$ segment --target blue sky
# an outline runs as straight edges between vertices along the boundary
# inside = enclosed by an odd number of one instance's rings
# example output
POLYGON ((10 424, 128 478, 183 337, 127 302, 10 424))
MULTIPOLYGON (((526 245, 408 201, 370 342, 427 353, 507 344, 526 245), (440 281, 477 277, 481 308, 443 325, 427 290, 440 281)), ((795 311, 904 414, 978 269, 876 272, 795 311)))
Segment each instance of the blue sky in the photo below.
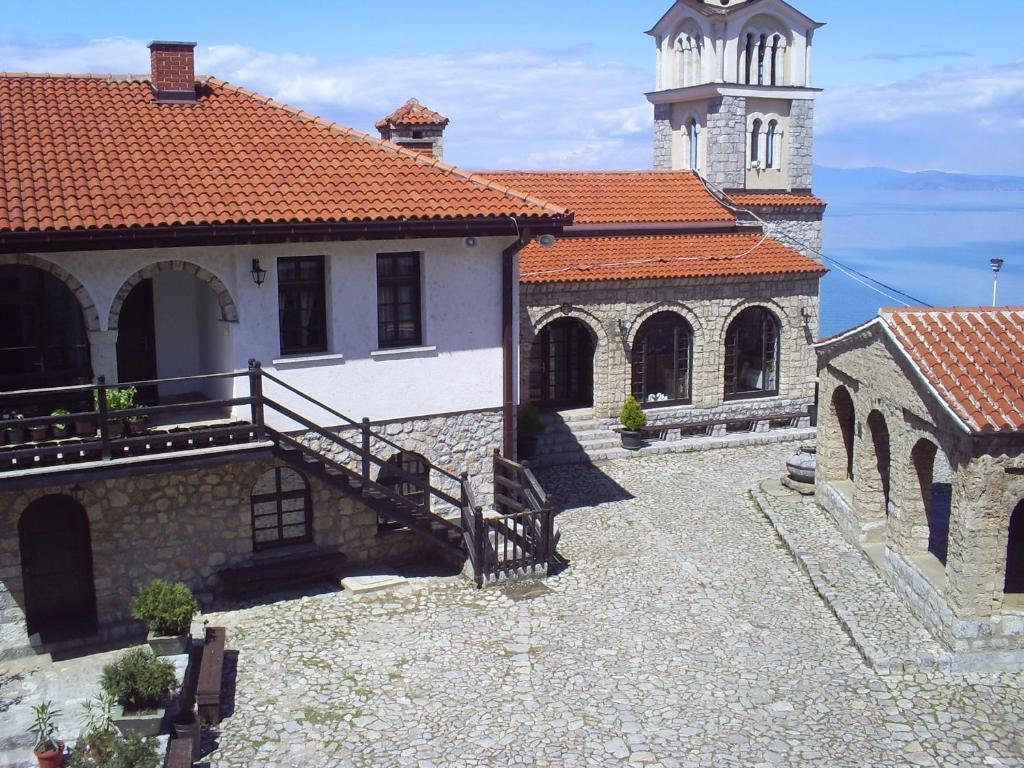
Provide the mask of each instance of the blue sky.
MULTIPOLYGON (((392 108, 413 95, 452 118, 446 159, 468 167, 645 167, 651 162, 650 108, 642 94, 653 86, 654 41, 643 34, 669 6, 669 0, 562 0, 558 3, 522 0, 513 6, 478 0, 445 0, 429 4, 396 0, 389 3, 248 0, 244 2, 175 2, 158 3, 41 0, 8 4, 0 21, 0 70, 145 72, 149 64, 144 44, 153 38, 198 40, 197 68, 364 130, 392 108)), ((795 3, 803 12, 828 24, 815 39, 815 84, 826 89, 818 108, 818 163, 836 166, 878 166, 1024 175, 1024 53, 1018 30, 1024 27, 1024 1, 989 0, 980 14, 976 3, 948 0, 922 2, 805 0, 795 3)))

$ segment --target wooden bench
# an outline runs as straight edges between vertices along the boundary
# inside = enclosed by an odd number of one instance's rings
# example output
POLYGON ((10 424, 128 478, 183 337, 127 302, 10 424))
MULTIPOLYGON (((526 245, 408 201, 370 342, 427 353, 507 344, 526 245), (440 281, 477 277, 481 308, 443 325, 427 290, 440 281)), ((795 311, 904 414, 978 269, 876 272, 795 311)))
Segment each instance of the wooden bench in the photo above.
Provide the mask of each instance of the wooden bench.
POLYGON ((258 555, 243 563, 220 570, 219 576, 225 591, 232 597, 241 597, 276 588, 337 577, 343 569, 347 556, 335 550, 305 547, 276 555, 272 554, 258 555))
POLYGON ((193 764, 193 751, 192 740, 189 738, 172 738, 170 741, 165 768, 192 768, 193 764))
POLYGON ((200 721, 210 725, 217 725, 220 721, 220 702, 223 671, 223 662, 226 639, 226 629, 221 627, 207 627, 205 636, 196 690, 196 701, 200 721))
POLYGON ((640 431, 645 439, 655 438, 662 439, 667 439, 669 433, 674 430, 679 430, 682 438, 684 432, 695 433, 702 431, 707 435, 714 427, 723 426, 728 433, 731 428, 747 425, 753 426, 762 421, 772 422, 781 421, 793 422, 799 419, 809 417, 808 411, 795 411, 781 414, 729 419, 716 418, 687 422, 676 422, 653 424, 643 427, 640 431))

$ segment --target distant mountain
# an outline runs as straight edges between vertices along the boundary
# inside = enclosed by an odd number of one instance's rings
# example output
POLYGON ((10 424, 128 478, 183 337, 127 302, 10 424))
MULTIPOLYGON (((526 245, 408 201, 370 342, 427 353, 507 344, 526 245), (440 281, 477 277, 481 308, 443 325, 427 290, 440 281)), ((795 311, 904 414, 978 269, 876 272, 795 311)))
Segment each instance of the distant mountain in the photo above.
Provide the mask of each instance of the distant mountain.
POLYGON ((964 174, 935 171, 907 172, 883 168, 865 168, 841 169, 815 166, 815 190, 826 194, 830 191, 881 189, 886 190, 986 192, 1024 192, 1024 177, 964 174))

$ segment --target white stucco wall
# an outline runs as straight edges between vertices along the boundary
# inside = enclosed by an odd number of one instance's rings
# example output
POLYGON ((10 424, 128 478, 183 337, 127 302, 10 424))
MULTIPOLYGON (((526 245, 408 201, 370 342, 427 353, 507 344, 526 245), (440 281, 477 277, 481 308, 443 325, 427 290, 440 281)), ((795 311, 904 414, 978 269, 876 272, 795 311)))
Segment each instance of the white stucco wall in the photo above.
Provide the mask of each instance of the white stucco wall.
MULTIPOLYGON (((501 407, 502 397, 501 302, 501 254, 512 238, 481 238, 477 246, 469 249, 461 238, 388 241, 209 247, 38 254, 34 257, 57 263, 83 284, 100 317, 100 332, 91 334, 95 345, 112 345, 117 331, 108 331, 109 311, 122 284, 141 269, 157 262, 181 261, 205 268, 223 283, 237 308, 238 322, 223 322, 213 292, 190 275, 176 272, 155 275, 155 315, 158 343, 174 334, 181 342, 178 349, 166 349, 157 363, 160 377, 195 372, 245 368, 250 358, 258 359, 269 372, 354 418, 394 419, 501 407), (282 358, 279 343, 276 259, 280 256, 325 255, 328 311, 328 350, 318 359, 282 358), (376 253, 414 250, 421 253, 423 344, 421 349, 372 354, 377 351, 376 253), (266 282, 257 288, 249 274, 253 257, 267 270, 266 282)), ((267 392, 290 406, 298 400, 270 387, 267 392)), ((93 361, 111 358, 94 348, 93 361)), ((302 412, 326 421, 326 416, 303 408, 302 412)), ((94 373, 113 377, 117 371, 96 369, 94 373)), ((207 386, 209 396, 220 394, 215 386, 207 386)), ((236 393, 245 394, 241 381, 236 393)))

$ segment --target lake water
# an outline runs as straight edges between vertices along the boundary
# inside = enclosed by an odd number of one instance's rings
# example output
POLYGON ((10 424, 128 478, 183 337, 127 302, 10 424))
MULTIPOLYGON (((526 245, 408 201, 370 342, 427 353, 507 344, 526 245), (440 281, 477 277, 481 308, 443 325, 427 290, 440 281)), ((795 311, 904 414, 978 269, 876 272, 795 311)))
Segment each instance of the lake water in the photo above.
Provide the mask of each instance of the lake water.
MULTIPOLYGON (((1024 305, 1024 192, 996 192, 903 191, 831 188, 818 184, 814 190, 829 202, 824 229, 826 255, 933 305, 990 305, 992 290, 991 257, 1006 259, 999 281, 998 304, 1024 305)), ((833 268, 821 283, 821 337, 828 336, 873 317, 881 306, 895 305, 894 301, 874 293, 833 268)))

